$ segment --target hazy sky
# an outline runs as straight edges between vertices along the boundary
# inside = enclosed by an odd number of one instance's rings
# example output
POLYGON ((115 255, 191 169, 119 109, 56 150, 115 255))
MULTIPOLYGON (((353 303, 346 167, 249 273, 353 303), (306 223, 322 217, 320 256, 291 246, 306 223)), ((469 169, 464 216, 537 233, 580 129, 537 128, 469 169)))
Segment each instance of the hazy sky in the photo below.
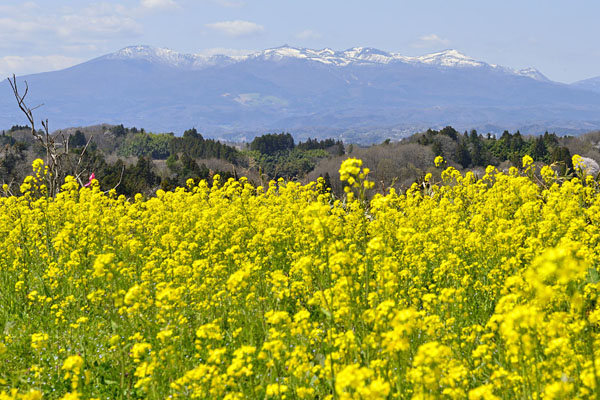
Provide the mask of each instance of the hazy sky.
POLYGON ((25 2, 18 0, 0 0, 0 77, 15 73, 19 75, 62 68, 135 44, 147 44, 189 53, 243 53, 287 44, 318 49, 326 47, 341 50, 357 46, 366 46, 408 55, 420 55, 452 47, 476 59, 513 68, 535 67, 551 79, 568 83, 600 75, 600 0, 505 0, 496 2, 481 0, 253 0, 137 0, 90 2, 79 0, 42 0, 25 2))

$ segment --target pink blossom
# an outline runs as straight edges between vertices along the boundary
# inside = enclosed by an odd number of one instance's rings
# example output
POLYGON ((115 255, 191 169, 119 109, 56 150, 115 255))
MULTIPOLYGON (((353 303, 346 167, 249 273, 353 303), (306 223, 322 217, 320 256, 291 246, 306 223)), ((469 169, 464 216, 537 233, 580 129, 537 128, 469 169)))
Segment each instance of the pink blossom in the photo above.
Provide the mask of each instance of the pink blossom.
POLYGON ((89 187, 94 179, 95 179, 95 174, 92 172, 89 178, 88 184, 87 182, 84 186, 85 187, 89 187))

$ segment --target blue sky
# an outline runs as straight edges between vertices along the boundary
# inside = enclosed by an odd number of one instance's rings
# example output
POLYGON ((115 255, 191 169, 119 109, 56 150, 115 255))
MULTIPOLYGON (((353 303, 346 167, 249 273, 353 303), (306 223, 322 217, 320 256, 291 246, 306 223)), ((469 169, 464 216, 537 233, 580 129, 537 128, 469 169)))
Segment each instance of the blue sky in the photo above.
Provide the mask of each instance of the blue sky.
POLYGON ((191 53, 244 53, 287 44, 320 49, 326 47, 341 50, 357 46, 367 46, 408 55, 420 55, 452 47, 475 59, 514 68, 535 67, 551 79, 568 83, 600 75, 600 25, 597 20, 600 13, 600 3, 596 0, 573 0, 569 2, 554 0, 504 0, 500 2, 463 0, 369 0, 137 0, 93 2, 78 0, 40 0, 34 1, 2 0, 0 4, 0 77, 13 73, 19 75, 62 68, 135 44, 146 44, 191 53))

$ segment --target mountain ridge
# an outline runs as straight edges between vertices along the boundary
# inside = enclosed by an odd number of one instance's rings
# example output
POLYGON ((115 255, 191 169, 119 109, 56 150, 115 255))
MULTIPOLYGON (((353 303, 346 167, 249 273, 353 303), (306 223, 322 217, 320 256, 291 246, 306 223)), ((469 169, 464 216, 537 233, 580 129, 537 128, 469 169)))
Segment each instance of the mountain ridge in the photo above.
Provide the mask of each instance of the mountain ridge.
POLYGON ((600 76, 597 76, 579 81, 572 84, 574 86, 582 89, 594 91, 600 93, 600 76))
MULTIPOLYGON (((496 128, 490 133, 500 133, 505 129, 534 133, 545 130, 574 134, 600 128, 600 94, 588 89, 551 81, 535 69, 516 70, 479 61, 451 49, 416 57, 409 57, 368 47, 356 47, 341 51, 326 48, 319 50, 283 46, 241 56, 184 54, 172 50, 147 46, 131 46, 62 70, 20 77, 19 81, 27 80, 30 88, 28 105, 46 104, 34 113, 49 120, 55 129, 106 123, 142 127, 152 131, 176 132, 195 127, 208 136, 232 140, 251 140, 254 136, 270 132, 290 131, 299 137, 335 137, 367 143, 387 138, 398 139, 421 130, 451 125, 460 130, 496 128)), ((25 123, 7 81, 0 84, 0 128, 25 123)))
POLYGON ((207 55, 200 53, 181 53, 168 48, 164 48, 145 45, 133 45, 97 58, 98 59, 144 59, 149 61, 160 62, 177 67, 185 67, 195 69, 200 69, 220 63, 227 64, 256 59, 279 61, 288 58, 304 59, 330 65, 343 66, 363 64, 387 64, 391 62, 399 62, 444 67, 483 67, 498 68, 516 75, 529 77, 538 80, 551 81, 535 68, 530 67, 519 70, 499 66, 474 59, 454 49, 448 49, 419 56, 404 56, 399 53, 388 52, 370 47, 354 47, 341 51, 337 51, 327 47, 319 50, 315 49, 285 45, 243 55, 229 55, 221 54, 207 55))

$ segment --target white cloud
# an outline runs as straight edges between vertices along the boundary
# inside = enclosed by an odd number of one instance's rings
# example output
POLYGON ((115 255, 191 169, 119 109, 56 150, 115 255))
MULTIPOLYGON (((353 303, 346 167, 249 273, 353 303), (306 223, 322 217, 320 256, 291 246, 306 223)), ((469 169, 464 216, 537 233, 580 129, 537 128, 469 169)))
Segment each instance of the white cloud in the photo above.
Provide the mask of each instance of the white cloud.
POLYGON ((421 36, 416 43, 413 43, 413 47, 419 48, 439 46, 446 46, 451 43, 448 39, 444 39, 433 33, 427 35, 421 36))
POLYGON ((13 75, 14 74, 18 76, 35 73, 61 69, 69 67, 84 61, 78 58, 62 56, 63 55, 49 55, 47 56, 28 56, 24 57, 18 56, 10 56, 0 57, 0 80, 13 75))
POLYGON ((73 42, 75 43, 64 44, 60 46, 61 50, 62 50, 68 53, 95 53, 101 50, 100 47, 96 44, 84 42, 73 42))
POLYGON ((141 0, 141 6, 148 9, 168 9, 177 8, 178 4, 173 0, 141 0))
POLYGON ((3 37, 7 37, 8 39, 15 38, 24 34, 28 34, 45 30, 49 30, 49 27, 42 23, 41 19, 35 18, 25 20, 21 18, 11 18, 5 17, 0 19, 0 31, 3 37))
POLYGON ((115 5, 104 3, 89 6, 77 12, 62 15, 59 19, 63 23, 57 28, 58 34, 64 37, 76 38, 76 35, 88 35, 103 38, 107 36, 132 35, 137 35, 141 33, 142 29, 141 25, 130 16, 129 10, 120 5, 115 5))
POLYGON ((83 17, 80 15, 69 15, 62 18, 64 24, 57 28, 58 35, 64 38, 71 39, 80 35, 98 36, 104 38, 109 36, 134 35, 139 35, 142 30, 141 26, 132 18, 113 15, 91 17, 83 17))
MULTIPOLYGON (((98 3, 75 9, 68 7, 57 8, 51 12, 32 11, 33 3, 24 3, 19 6, 12 6, 9 13, 4 12, 4 17, 0 17, 0 49, 8 49, 22 53, 24 48, 33 51, 57 46, 65 49, 72 45, 86 43, 91 46, 106 42, 112 37, 126 36, 124 37, 138 36, 142 31, 142 26, 131 15, 130 10, 125 7, 108 3, 98 3)), ((8 11, 6 6, 4 11, 8 11)))
POLYGON ((321 39, 322 35, 318 32, 308 29, 310 30, 305 30, 300 32, 295 35, 296 38, 300 40, 314 40, 321 39))
POLYGON ((232 21, 226 21, 213 23, 205 25, 209 28, 231 37, 237 38, 238 37, 244 37, 254 35, 262 32, 265 30, 263 26, 252 22, 240 20, 234 20, 232 21))
POLYGON ((21 10, 27 10, 31 11, 36 9, 39 8, 37 4, 33 2, 24 2, 18 5, 0 5, 0 13, 4 14, 13 13, 17 12, 21 10))

